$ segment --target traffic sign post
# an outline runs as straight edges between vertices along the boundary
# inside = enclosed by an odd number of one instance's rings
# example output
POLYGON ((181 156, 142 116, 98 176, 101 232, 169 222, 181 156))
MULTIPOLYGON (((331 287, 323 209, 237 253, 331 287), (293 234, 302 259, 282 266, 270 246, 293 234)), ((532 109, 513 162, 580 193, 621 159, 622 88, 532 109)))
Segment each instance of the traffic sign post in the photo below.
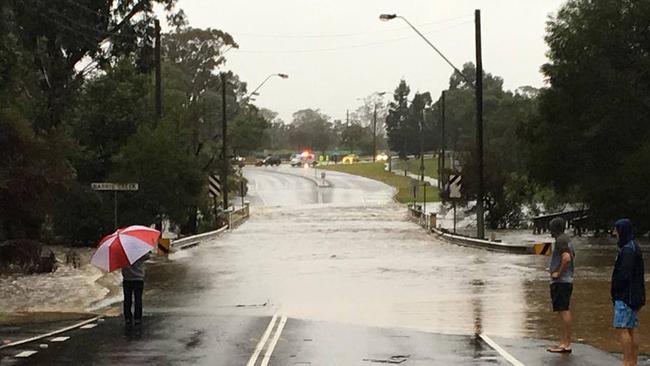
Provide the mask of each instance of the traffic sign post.
POLYGON ((222 192, 220 176, 216 174, 212 174, 208 176, 208 194, 213 198, 214 212, 215 220, 218 220, 218 207, 217 202, 217 198, 221 196, 222 192))
POLYGON ((456 210, 456 199, 461 198, 462 176, 458 175, 451 175, 449 178, 448 188, 449 190, 449 196, 453 201, 453 208, 454 214, 453 225, 453 229, 454 235, 456 232, 456 225, 457 221, 456 210))
POLYGON ((119 183, 99 182, 91 183, 91 189, 98 191, 114 191, 114 225, 116 230, 118 227, 118 205, 117 196, 119 191, 139 191, 139 183, 119 183))

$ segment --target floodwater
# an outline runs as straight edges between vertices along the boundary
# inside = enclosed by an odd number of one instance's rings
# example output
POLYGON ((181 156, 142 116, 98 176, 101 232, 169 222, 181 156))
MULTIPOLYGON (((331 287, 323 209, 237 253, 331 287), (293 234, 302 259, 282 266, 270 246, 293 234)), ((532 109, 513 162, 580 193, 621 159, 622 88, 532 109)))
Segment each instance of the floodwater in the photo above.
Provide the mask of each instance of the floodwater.
MULTIPOLYGON (((159 309, 203 313, 215 309, 246 306, 253 308, 278 309, 289 317, 393 328, 408 328, 438 333, 471 334, 480 331, 496 336, 517 337, 554 338, 556 322, 550 308, 547 271, 548 257, 497 253, 457 246, 440 241, 406 220, 404 207, 388 200, 392 193, 391 188, 366 179, 327 172, 332 188, 318 188, 303 179, 289 176, 287 167, 276 174, 272 169, 248 169, 246 173, 251 183, 249 200, 253 202, 252 217, 247 223, 224 237, 185 254, 171 265, 152 268, 151 275, 159 279, 173 277, 173 282, 153 286, 154 302, 165 303, 159 309), (170 298, 163 294, 176 290, 177 296, 170 298)), ((613 244, 576 239, 577 275, 574 293, 575 338, 611 352, 619 349, 613 338, 609 297, 609 278, 615 252, 613 244)), ((649 329, 641 327, 641 335, 645 340, 649 329)), ((291 174, 312 174, 298 169, 291 174)), ((644 345, 641 352, 650 352, 650 346, 644 345)), ((642 313, 642 324, 648 318, 642 313)))
MULTIPOLYGON (((446 334, 473 334, 481 331, 493 336, 554 338, 556 322, 550 307, 548 291, 548 257, 497 253, 454 245, 440 241, 406 219, 405 206, 391 202, 392 188, 375 181, 328 171, 329 188, 319 188, 311 181, 313 170, 281 168, 244 169, 250 182, 248 199, 253 203, 251 219, 236 230, 200 246, 150 264, 146 283, 145 310, 150 313, 175 312, 205 314, 245 308, 251 313, 266 314, 279 311, 292 318, 394 328, 405 328, 446 334)), ((609 280, 616 247, 610 239, 578 239, 574 242, 577 254, 573 303, 575 338, 608 351, 619 350, 611 326, 611 306, 609 298, 609 280)), ((96 281, 100 271, 86 265, 80 271, 62 267, 60 274, 0 278, 0 287, 10 295, 0 298, 0 308, 12 311, 74 311, 93 308, 98 297, 111 298, 107 287, 96 281)), ((648 315, 641 311, 641 352, 650 353, 648 315)), ((514 240, 530 240, 529 233, 500 233, 514 240)), ((118 277, 107 280, 117 284, 118 277)))
MULTIPOLYGON (((13 274, 0 276, 0 289, 3 293, 0 297, 0 308, 2 313, 28 312, 33 313, 80 313, 88 311, 97 302, 102 300, 116 290, 120 281, 119 274, 115 273, 107 274, 87 262, 93 250, 89 248, 77 249, 82 259, 82 266, 76 269, 64 263, 64 254, 60 248, 54 247, 59 262, 57 270, 52 273, 32 275, 13 274)), ((61 317, 66 318, 65 314, 51 314, 52 321, 61 317)))

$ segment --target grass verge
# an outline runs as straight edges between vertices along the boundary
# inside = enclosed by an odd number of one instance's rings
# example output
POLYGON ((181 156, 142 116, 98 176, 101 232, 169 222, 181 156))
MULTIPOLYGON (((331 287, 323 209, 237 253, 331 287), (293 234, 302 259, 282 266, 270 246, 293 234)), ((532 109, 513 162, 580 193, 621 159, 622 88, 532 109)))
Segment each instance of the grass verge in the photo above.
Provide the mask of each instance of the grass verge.
MULTIPOLYGON (((361 176, 372 179, 377 180, 397 188, 398 192, 395 196, 396 200, 401 203, 409 203, 413 201, 411 186, 411 178, 403 176, 399 176, 384 170, 384 162, 377 162, 374 163, 339 164, 335 165, 319 166, 319 169, 323 169, 341 172, 361 176)), ((437 187, 428 186, 426 197, 423 196, 423 188, 419 187, 416 201, 421 202, 425 200, 428 202, 435 202, 440 200, 437 187)))

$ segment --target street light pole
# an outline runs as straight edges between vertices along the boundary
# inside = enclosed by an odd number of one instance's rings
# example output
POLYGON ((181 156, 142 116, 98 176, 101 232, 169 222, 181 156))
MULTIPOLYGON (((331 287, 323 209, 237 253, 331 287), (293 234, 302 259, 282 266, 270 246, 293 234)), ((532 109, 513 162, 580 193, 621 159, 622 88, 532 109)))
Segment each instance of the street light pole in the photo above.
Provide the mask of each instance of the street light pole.
POLYGON ((481 27, 480 10, 476 8, 475 13, 476 67, 476 129, 477 137, 478 181, 477 208, 477 236, 480 240, 484 238, 484 169, 483 144, 483 80, 482 55, 481 32, 481 27))
POLYGON ((228 182, 229 160, 227 154, 227 101, 226 99, 227 83, 226 73, 221 73, 222 89, 222 156, 223 160, 222 175, 222 183, 223 205, 224 210, 227 211, 229 206, 228 205, 228 182))
POLYGON ((253 91, 243 98, 242 97, 242 102, 249 100, 252 96, 256 95, 256 92, 271 78, 275 76, 277 76, 281 78, 286 79, 289 77, 287 74, 281 73, 275 73, 270 75, 259 84, 253 91))
POLYGON ((378 104, 374 103, 373 122, 373 152, 372 161, 375 162, 377 153, 376 148, 376 134, 377 114, 377 105, 378 104))
POLYGON ((423 143, 423 127, 425 123, 426 110, 427 109, 423 107, 422 114, 422 119, 420 125, 420 181, 424 183, 424 169, 425 171, 424 164, 423 143))
POLYGON ((445 183, 445 179, 444 172, 446 162, 445 161, 445 128, 446 119, 445 110, 446 106, 445 105, 445 99, 446 91, 443 90, 441 96, 441 154, 439 174, 440 182, 440 187, 443 188, 445 183))
POLYGON ((483 71, 482 70, 482 62, 480 9, 475 9, 476 62, 476 83, 474 86, 461 71, 448 59, 419 31, 404 17, 393 14, 381 14, 378 19, 385 21, 400 18, 405 22, 432 48, 440 55, 467 84, 474 87, 476 95, 477 150, 478 170, 478 186, 476 212, 477 212, 477 238, 484 238, 484 204, 483 200, 484 192, 484 173, 483 150, 483 116, 482 101, 483 97, 482 84, 483 71))

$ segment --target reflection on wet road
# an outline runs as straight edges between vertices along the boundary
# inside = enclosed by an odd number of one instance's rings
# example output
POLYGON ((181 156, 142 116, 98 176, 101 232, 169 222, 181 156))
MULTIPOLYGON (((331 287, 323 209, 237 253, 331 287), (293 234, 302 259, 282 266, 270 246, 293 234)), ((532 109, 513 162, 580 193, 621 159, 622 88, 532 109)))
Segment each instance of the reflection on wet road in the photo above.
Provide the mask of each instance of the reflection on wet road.
MULTIPOLYGON (((272 365, 364 365, 404 357, 404 365, 462 365, 507 364, 494 350, 473 336, 478 331, 494 336, 548 338, 554 334, 549 304, 545 257, 495 253, 442 243, 405 219, 404 207, 392 202, 393 188, 364 178, 328 172, 329 188, 317 188, 312 169, 245 168, 249 184, 249 199, 253 206, 251 219, 236 230, 196 248, 173 255, 169 261, 150 266, 146 288, 144 333, 135 340, 128 334, 118 338, 119 320, 115 319, 93 334, 103 340, 100 348, 91 341, 73 340, 67 348, 40 355, 56 365, 86 357, 84 353, 100 354, 92 358, 94 364, 173 364, 264 365, 264 359, 272 365), (248 358, 257 352, 260 360, 251 364, 248 358), (137 357, 123 349, 136 348, 137 357), (278 313, 286 320, 270 320, 278 313), (268 341, 262 342, 268 323, 268 341)), ((578 282, 576 286, 576 335, 591 344, 610 346, 607 282, 609 269, 601 263, 613 253, 578 245, 578 282)))

